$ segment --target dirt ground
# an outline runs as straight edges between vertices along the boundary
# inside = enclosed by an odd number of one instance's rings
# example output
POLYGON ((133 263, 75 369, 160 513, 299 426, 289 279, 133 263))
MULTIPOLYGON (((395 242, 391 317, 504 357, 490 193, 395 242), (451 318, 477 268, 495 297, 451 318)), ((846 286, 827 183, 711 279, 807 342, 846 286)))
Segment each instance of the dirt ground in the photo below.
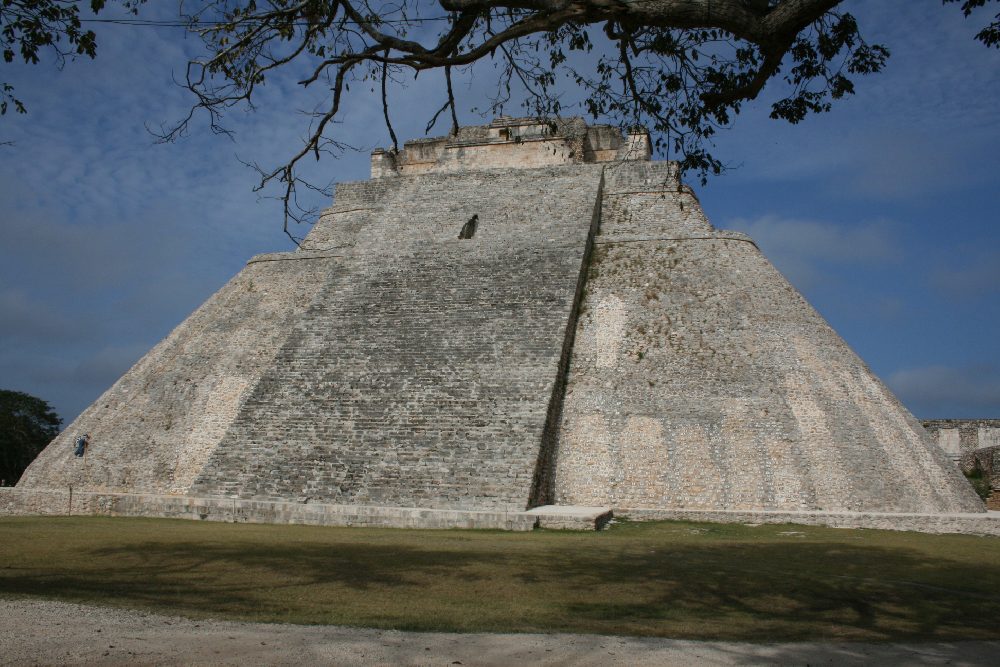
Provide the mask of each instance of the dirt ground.
POLYGON ((305 626, 196 620, 133 611, 38 600, 0 600, 0 665, 260 665, 463 665, 467 666, 510 665, 739 665, 762 664, 785 665, 1000 665, 1000 642, 974 642, 907 644, 815 643, 757 644, 559 634, 482 634, 416 633, 324 626, 305 626))

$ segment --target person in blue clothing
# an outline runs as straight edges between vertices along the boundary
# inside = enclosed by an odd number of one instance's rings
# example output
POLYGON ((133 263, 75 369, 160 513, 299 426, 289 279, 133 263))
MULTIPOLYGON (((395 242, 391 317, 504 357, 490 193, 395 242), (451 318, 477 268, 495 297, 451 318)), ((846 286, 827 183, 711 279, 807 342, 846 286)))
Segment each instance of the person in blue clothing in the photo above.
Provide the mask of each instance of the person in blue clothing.
POLYGON ((83 435, 78 437, 75 442, 75 449, 74 453, 76 457, 83 457, 85 454, 90 442, 90 433, 86 433, 83 435))

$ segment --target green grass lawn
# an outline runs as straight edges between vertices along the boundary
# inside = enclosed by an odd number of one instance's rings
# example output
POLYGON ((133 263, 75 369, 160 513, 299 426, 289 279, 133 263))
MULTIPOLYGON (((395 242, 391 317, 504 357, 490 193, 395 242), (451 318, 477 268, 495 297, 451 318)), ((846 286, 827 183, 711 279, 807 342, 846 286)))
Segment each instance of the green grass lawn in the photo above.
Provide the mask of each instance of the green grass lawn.
POLYGON ((315 624, 339 624, 416 630, 576 632, 763 641, 821 639, 880 640, 1000 639, 1000 539, 795 526, 747 526, 672 522, 616 524, 601 533, 554 532, 422 531, 251 525, 145 519, 141 518, 0 518, 0 597, 33 596, 145 609, 188 616, 315 624))

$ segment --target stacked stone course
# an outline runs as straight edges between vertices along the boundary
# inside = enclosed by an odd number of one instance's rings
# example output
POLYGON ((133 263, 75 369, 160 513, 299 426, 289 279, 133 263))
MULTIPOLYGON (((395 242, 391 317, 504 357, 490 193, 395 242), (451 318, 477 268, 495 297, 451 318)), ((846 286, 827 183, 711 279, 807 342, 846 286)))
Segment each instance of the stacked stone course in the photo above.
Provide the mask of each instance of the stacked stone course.
POLYGON ((305 244, 309 249, 332 248, 338 240, 350 249, 337 259, 339 276, 329 279, 316 303, 298 320, 272 366, 246 403, 191 491, 198 495, 231 495, 243 498, 307 498, 311 501, 439 508, 523 510, 528 502, 540 444, 592 218, 600 168, 541 170, 534 184, 525 184, 518 174, 453 174, 389 179, 337 190, 337 206, 320 224, 305 244), (338 209, 367 216, 352 238, 337 236, 338 209), (458 240, 460 228, 473 214, 479 217, 478 231, 471 240, 458 240))
MULTIPOLYGON (((156 515, 204 515, 216 519, 350 523, 360 516, 370 525, 463 525, 453 512, 471 512, 482 525, 529 525, 519 513, 537 504, 586 505, 591 525, 603 505, 650 517, 672 512, 787 512, 976 513, 984 509, 961 475, 929 441, 920 426, 744 235, 713 229, 673 163, 649 162, 649 136, 567 121, 500 120, 447 138, 407 143, 402 153, 373 152, 371 181, 338 185, 335 200, 297 251, 260 256, 126 374, 40 456, 5 502, 5 511, 58 511, 70 486, 97 511, 156 515), (84 461, 72 457, 71 438, 90 430, 94 444, 84 461), (461 228, 475 218, 473 238, 458 239, 461 228)), ((555 510, 550 525, 579 524, 555 510)))
POLYGON ((144 357, 67 428, 35 460, 19 481, 18 488, 77 489, 108 492, 186 493, 228 429, 244 400, 273 360, 291 325, 304 311, 327 276, 322 263, 251 263, 144 357), (93 444, 84 460, 72 456, 74 438, 89 431, 93 444))
POLYGON ((969 470, 976 453, 983 450, 1000 450, 1000 419, 937 419, 935 420, 923 420, 922 424, 934 442, 951 458, 959 462, 963 470, 969 470))
POLYGON ((705 219, 694 195, 680 184, 671 165, 640 163, 607 168, 601 220, 577 333, 560 430, 555 485, 557 503, 607 505, 625 510, 656 508, 742 510, 906 512, 981 512, 981 505, 939 450, 929 446, 920 426, 812 308, 767 261, 747 236, 715 230, 705 219))
POLYGON ((992 491, 986 502, 988 509, 1000 511, 1000 419, 936 419, 921 422, 933 440, 958 466, 966 474, 978 473, 985 476, 989 481, 992 491))

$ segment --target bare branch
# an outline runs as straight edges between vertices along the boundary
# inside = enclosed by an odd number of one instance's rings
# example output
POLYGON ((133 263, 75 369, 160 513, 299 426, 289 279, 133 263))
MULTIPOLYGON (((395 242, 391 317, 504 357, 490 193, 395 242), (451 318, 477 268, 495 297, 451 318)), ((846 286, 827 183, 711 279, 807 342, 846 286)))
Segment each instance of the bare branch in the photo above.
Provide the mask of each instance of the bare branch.
POLYGON ((399 148, 389 111, 390 72, 399 67, 418 73, 442 68, 446 100, 425 125, 428 133, 445 110, 450 112, 452 134, 459 126, 452 69, 493 58, 501 63, 494 109, 502 108, 517 89, 524 105, 540 116, 558 114, 562 108, 555 77, 568 76, 585 95, 582 106, 593 117, 614 119, 622 125, 647 124, 653 131, 656 145, 677 155, 684 166, 706 174, 723 166, 705 150, 716 130, 729 125, 743 102, 755 98, 780 72, 790 54, 796 66, 785 73, 793 92, 774 113, 794 122, 801 113, 824 110, 828 100, 852 90, 845 73, 877 72, 885 55, 860 41, 856 26, 831 12, 842 0, 440 0, 438 13, 410 0, 374 6, 366 0, 271 0, 265 3, 234 0, 193 0, 201 7, 190 17, 192 29, 205 41, 209 56, 189 65, 184 85, 197 96, 190 113, 161 135, 167 141, 184 132, 199 109, 206 110, 213 131, 223 132, 222 112, 240 104, 252 108, 257 87, 271 74, 295 62, 308 62, 309 74, 299 82, 305 88, 321 80, 329 82, 331 94, 326 106, 317 110, 302 146, 286 163, 271 170, 258 169, 260 189, 281 182, 286 234, 289 222, 303 219, 296 207, 297 164, 308 153, 318 158, 330 144, 325 132, 339 112, 349 82, 380 79, 383 115, 395 151, 399 148), (608 41, 601 43, 596 71, 581 74, 567 63, 567 51, 591 51, 599 34, 592 26, 603 26, 608 41))
MULTIPOLYGON (((393 151, 397 153, 399 152, 398 140, 392 126, 389 115, 387 92, 386 88, 388 65, 383 61, 381 68, 381 94, 382 98, 384 119, 392 141, 393 147, 393 151)), ((388 48, 385 53, 386 60, 390 54, 388 48)))
POLYGON ((448 100, 448 106, 450 106, 452 119, 452 123, 451 134, 457 136, 459 129, 455 102, 455 98, 453 92, 451 76, 451 66, 449 65, 444 67, 448 100))

